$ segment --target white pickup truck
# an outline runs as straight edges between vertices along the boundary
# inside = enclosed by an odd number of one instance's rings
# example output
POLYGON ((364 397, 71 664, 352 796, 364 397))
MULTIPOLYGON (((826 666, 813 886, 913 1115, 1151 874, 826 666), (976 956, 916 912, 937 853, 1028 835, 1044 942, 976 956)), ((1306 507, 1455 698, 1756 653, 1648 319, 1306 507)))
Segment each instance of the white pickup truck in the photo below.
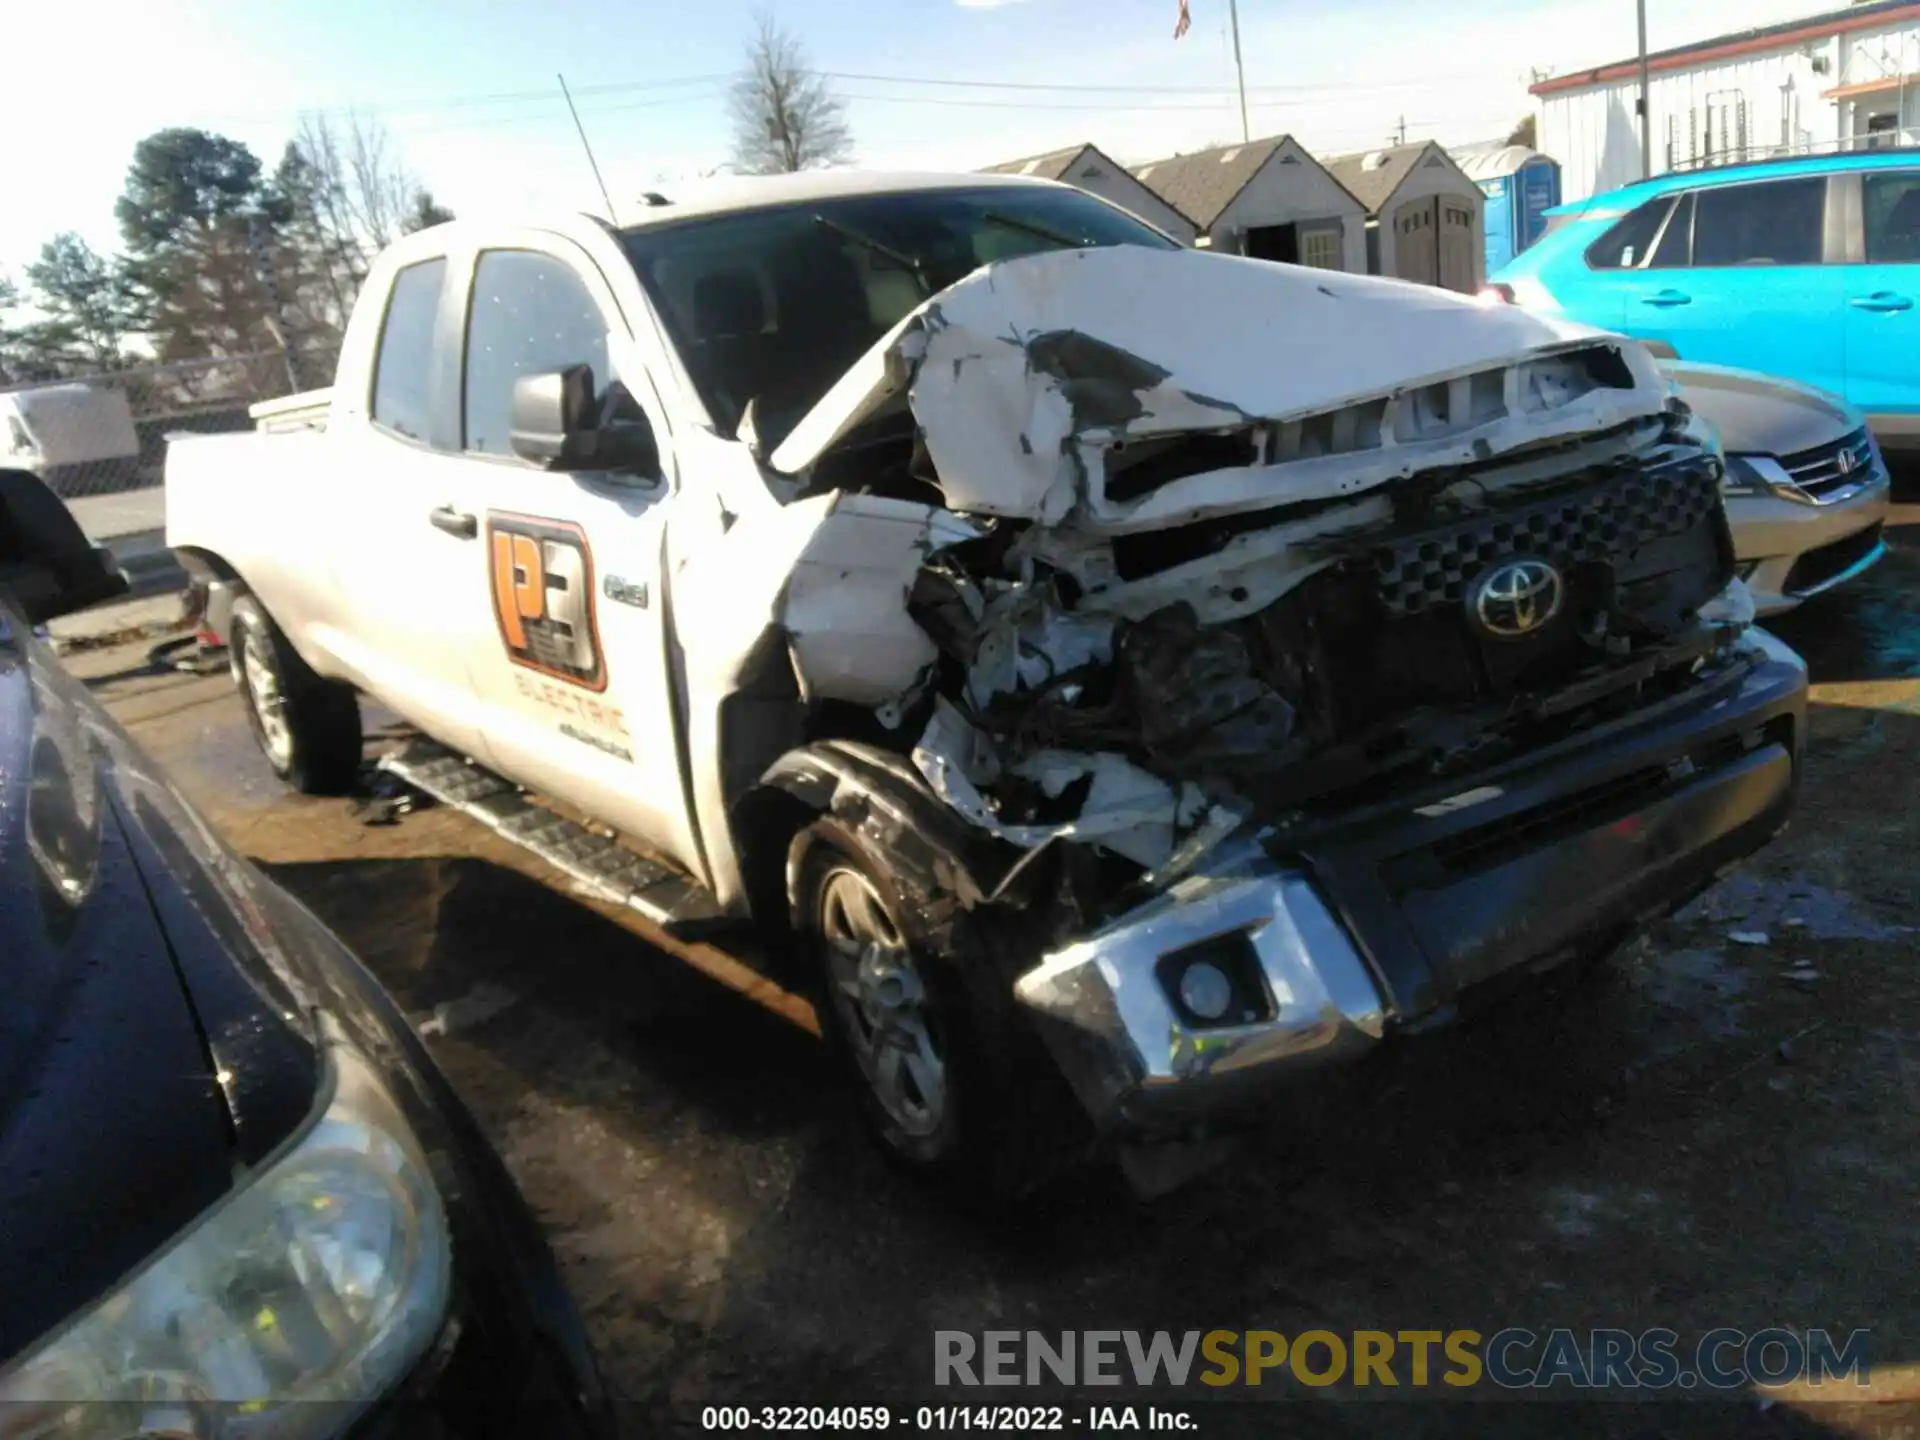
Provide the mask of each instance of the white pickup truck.
POLYGON ((812 994, 883 1146, 908 1165, 1004 1197, 1094 1140, 1110 1141, 1144 1185, 1244 1116, 1271 1112, 1279 1084, 1366 1053, 1541 968, 1595 957, 1699 889, 1783 825, 1797 787, 1805 675, 1792 653, 1750 625, 1722 511, 1720 450, 1636 343, 1418 286, 1188 250, 1093 196, 1033 179, 828 172, 664 199, 620 229, 580 215, 522 228, 455 222, 405 238, 380 257, 357 304, 331 392, 274 406, 264 434, 180 439, 167 458, 168 541, 208 588, 257 732, 276 770, 308 791, 352 787, 362 760, 356 691, 379 698, 439 744, 393 762, 433 793, 530 842, 668 926, 737 926, 812 994))

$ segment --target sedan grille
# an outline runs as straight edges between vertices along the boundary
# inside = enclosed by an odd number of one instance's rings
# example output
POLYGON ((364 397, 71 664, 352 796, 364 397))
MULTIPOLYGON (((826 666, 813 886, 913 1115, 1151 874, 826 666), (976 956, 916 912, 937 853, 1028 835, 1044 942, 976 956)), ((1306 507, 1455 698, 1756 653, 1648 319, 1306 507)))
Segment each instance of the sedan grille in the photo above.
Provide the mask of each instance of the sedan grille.
POLYGON ((1815 504, 1834 503, 1877 477, 1877 457, 1869 431, 1862 427, 1843 438, 1838 444, 1831 443, 1782 457, 1780 463, 1799 492, 1815 504))

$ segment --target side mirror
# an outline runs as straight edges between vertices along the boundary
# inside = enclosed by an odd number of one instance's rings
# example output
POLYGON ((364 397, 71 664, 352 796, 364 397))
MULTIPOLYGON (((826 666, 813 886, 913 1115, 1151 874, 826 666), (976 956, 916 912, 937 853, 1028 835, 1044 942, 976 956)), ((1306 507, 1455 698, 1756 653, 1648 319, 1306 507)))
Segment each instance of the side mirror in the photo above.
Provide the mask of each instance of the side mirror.
POLYGON ((604 403, 595 407, 592 368, 583 364, 552 372, 523 376, 515 381, 510 422, 510 445, 516 456, 553 471, 603 470, 657 477, 660 471, 658 446, 646 415, 617 381, 610 388, 604 403))
POLYGON ((109 552, 89 542, 63 501, 36 476, 19 470, 0 470, 0 589, 10 592, 23 618, 32 626, 127 593, 126 578, 112 565, 109 552))

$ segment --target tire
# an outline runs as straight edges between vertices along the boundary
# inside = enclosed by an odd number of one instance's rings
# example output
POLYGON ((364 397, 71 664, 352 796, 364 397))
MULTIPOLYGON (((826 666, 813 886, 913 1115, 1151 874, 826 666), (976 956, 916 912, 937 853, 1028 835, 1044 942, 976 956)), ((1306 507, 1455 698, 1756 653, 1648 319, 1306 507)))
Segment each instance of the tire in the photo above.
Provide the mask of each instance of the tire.
POLYGON ((1092 1131, 1013 996, 1012 983, 1026 949, 1014 926, 976 912, 958 914, 945 947, 930 943, 925 917, 952 912, 951 899, 913 892, 873 841, 834 818, 819 818, 799 831, 789 850, 791 929, 804 951, 822 1030, 853 1086, 866 1127, 888 1160, 975 1209, 999 1212, 1084 1155, 1092 1131))
POLYGON ((362 757, 363 741, 357 698, 352 687, 321 677, 297 654, 280 629, 250 595, 235 600, 228 629, 232 671, 254 736, 275 773, 295 789, 308 794, 343 794, 355 788, 362 757))

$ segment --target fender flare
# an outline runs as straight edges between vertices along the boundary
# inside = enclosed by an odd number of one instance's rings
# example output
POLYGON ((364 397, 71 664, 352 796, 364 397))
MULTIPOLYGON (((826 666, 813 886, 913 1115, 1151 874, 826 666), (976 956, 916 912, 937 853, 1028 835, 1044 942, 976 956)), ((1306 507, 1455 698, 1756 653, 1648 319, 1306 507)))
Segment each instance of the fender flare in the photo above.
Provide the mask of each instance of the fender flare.
POLYGON ((1010 847, 968 824, 928 788, 918 773, 893 753, 870 744, 832 740, 805 745, 781 756, 734 808, 733 832, 742 838, 749 891, 755 914, 765 921, 784 915, 787 854, 792 836, 815 816, 831 815, 863 833, 902 866, 902 879, 924 894, 950 897, 961 910, 984 904, 1018 855, 1010 847), (777 875, 781 894, 769 893, 777 875))

